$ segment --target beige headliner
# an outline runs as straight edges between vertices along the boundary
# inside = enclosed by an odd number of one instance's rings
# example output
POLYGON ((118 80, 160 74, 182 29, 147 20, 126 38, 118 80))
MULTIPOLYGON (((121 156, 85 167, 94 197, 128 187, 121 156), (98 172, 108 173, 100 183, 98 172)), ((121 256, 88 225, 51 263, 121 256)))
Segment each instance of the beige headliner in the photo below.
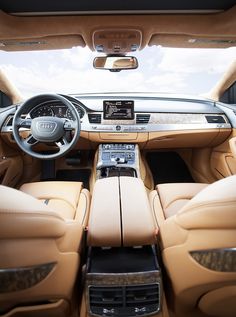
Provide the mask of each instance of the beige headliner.
POLYGON ((236 5, 229 10, 224 12, 211 14, 191 14, 169 15, 165 14, 155 15, 120 15, 74 16, 54 16, 34 17, 12 16, 0 11, 0 48, 3 50, 15 50, 44 49, 46 44, 47 48, 60 48, 86 45, 93 51, 92 38, 93 32, 100 29, 113 29, 120 28, 125 29, 130 28, 142 31, 142 40, 141 49, 148 45, 159 45, 181 47, 223 47, 234 46, 236 43, 236 5), (37 44, 36 49, 32 43, 27 48, 27 43, 23 45, 14 45, 14 41, 18 39, 22 41, 32 39, 39 39, 43 37, 42 44, 37 44), (1 46, 1 42, 11 42, 9 46, 1 46), (56 41, 57 36, 60 41, 56 41))

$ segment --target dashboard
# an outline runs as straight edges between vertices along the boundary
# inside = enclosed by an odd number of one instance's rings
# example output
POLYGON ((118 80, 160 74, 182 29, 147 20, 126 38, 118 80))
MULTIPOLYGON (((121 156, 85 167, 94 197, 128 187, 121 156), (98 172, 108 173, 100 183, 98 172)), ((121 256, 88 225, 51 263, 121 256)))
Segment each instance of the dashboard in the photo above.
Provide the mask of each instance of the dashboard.
MULTIPOLYGON (((89 132, 125 132, 150 132, 170 130, 195 129, 231 128, 230 121, 225 113, 211 101, 204 99, 196 99, 169 97, 138 97, 134 95, 131 97, 124 96, 120 97, 112 95, 84 95, 80 96, 66 96, 74 105, 80 116, 81 120, 81 130, 89 132)), ((67 107, 58 101, 48 100, 37 105, 28 113, 24 115, 28 118, 34 118, 42 116, 54 116, 74 120, 72 113, 67 107)))
MULTIPOLYGON (((129 142, 145 144, 154 148, 158 147, 185 146, 213 146, 221 143, 228 137, 231 132, 232 127, 236 127, 236 116, 233 110, 223 104, 214 102, 208 99, 188 96, 150 94, 113 94, 87 94, 64 96, 73 103, 81 118, 81 132, 82 138, 86 139, 90 142, 90 146, 100 143, 107 142, 129 142)), ((36 118, 42 116, 54 116, 74 120, 72 113, 66 106, 55 100, 44 100, 36 105, 27 113, 25 113, 24 118, 36 118)), ((11 132, 14 113, 9 113, 1 126, 1 132, 11 132)))

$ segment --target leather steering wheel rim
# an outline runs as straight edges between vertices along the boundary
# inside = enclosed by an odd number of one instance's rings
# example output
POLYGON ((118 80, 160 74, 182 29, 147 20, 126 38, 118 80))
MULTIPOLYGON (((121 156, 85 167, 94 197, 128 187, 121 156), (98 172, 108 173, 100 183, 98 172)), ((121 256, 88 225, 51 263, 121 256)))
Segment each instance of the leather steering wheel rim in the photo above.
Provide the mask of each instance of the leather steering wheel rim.
POLYGON ((26 153, 33 157, 43 160, 55 159, 65 155, 67 153, 73 148, 79 139, 81 126, 79 114, 75 107, 69 100, 62 96, 57 94, 40 94, 27 100, 19 107, 15 113, 12 126, 14 138, 19 147, 26 153), (46 101, 50 101, 51 100, 61 101, 72 113, 75 120, 70 120, 66 118, 50 117, 40 117, 32 119, 21 119, 22 114, 28 113, 37 105, 46 101), (39 153, 33 150, 33 146, 40 142, 43 143, 50 143, 56 145, 59 151, 55 153, 39 153), (29 128, 31 133, 25 140, 20 135, 20 128, 29 128), (69 143, 66 138, 66 133, 69 131, 74 131, 72 138, 69 143))

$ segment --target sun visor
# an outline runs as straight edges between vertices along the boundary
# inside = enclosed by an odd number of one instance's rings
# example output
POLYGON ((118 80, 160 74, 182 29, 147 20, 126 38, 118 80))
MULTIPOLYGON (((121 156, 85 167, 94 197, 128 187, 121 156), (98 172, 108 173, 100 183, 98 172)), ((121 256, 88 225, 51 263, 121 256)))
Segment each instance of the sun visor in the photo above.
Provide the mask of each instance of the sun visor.
POLYGON ((225 48, 229 47, 236 46, 236 36, 231 36, 233 37, 228 36, 222 37, 219 36, 215 37, 210 36, 208 37, 201 36, 197 36, 169 34, 153 34, 148 44, 150 46, 160 45, 166 47, 192 48, 225 48))
POLYGON ((56 36, 50 36, 33 38, 13 39, 0 40, 0 50, 7 51, 23 51, 44 50, 49 50, 64 49, 71 48, 77 46, 85 47, 85 43, 81 35, 60 35, 56 36))

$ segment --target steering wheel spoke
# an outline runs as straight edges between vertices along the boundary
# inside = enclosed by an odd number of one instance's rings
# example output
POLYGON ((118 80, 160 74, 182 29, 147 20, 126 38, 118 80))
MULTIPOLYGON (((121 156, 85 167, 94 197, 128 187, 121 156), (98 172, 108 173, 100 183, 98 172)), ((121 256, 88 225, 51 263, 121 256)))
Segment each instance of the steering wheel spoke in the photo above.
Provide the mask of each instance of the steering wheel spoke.
POLYGON ((30 149, 39 142, 31 135, 30 134, 27 138, 22 141, 24 147, 28 149, 30 149))
POLYGON ((76 125, 74 121, 72 120, 66 120, 64 124, 64 130, 67 131, 71 131, 75 129, 76 129, 76 125))
POLYGON ((66 147, 71 143, 69 142, 68 141, 64 135, 59 141, 55 142, 55 143, 60 150, 60 151, 66 147))
POLYGON ((27 119, 17 118, 16 121, 15 121, 18 128, 24 128, 29 129, 31 128, 32 120, 33 119, 27 119))

